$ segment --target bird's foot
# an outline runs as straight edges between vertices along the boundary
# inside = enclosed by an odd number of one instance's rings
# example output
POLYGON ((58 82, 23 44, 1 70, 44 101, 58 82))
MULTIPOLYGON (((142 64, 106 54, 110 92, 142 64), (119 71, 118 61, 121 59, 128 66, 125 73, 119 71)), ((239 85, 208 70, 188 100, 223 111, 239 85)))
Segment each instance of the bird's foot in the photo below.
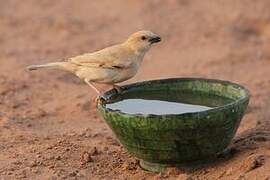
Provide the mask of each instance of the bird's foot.
POLYGON ((121 94, 123 90, 123 88, 119 86, 115 85, 113 85, 113 87, 119 95, 120 94, 121 94))
POLYGON ((97 107, 98 103, 101 103, 106 102, 106 98, 104 96, 100 95, 96 97, 95 100, 95 104, 97 107))

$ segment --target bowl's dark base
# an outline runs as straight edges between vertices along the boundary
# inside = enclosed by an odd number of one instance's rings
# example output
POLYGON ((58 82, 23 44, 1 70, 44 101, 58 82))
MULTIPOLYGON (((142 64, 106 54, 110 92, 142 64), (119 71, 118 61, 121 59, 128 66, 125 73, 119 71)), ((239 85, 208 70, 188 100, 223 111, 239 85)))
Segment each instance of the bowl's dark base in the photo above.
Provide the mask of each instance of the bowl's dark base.
POLYGON ((216 155, 214 155, 212 156, 204 159, 191 161, 190 162, 172 163, 165 164, 159 163, 154 163, 150 162, 140 159, 140 160, 139 164, 142 169, 147 171, 154 172, 162 172, 166 170, 166 168, 171 167, 179 167, 177 168, 184 167, 190 167, 194 168, 199 167, 204 164, 213 163, 219 160, 219 157, 225 156, 225 154, 224 153, 220 153, 216 155))
POLYGON ((167 166, 168 167, 173 165, 167 164, 153 163, 142 160, 140 160, 140 167, 145 170, 153 172, 164 172, 162 171, 166 170, 167 166))
POLYGON ((159 173, 159 172, 163 172, 167 169, 165 168, 172 167, 180 167, 184 165, 188 165, 184 163, 182 163, 176 164, 178 163, 170 164, 155 163, 144 161, 145 160, 140 160, 140 163, 139 164, 142 169, 147 171, 159 173))

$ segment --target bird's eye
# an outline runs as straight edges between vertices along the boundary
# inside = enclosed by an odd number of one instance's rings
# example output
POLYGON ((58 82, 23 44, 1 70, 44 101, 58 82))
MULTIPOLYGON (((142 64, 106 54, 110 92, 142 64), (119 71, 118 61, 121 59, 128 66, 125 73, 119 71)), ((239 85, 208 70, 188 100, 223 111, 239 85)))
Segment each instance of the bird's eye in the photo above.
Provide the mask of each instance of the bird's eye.
POLYGON ((144 36, 141 37, 142 40, 146 40, 146 37, 144 36))

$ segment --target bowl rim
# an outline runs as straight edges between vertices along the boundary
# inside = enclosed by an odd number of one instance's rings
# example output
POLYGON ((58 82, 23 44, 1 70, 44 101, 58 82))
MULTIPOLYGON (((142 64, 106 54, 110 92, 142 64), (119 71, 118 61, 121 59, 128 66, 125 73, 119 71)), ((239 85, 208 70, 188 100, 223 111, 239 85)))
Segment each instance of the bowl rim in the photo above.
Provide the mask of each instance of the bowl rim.
MULTIPOLYGON (((124 85, 120 87, 124 89, 124 91, 128 89, 134 88, 134 87, 143 85, 151 83, 173 82, 178 81, 194 81, 196 80, 203 81, 211 83, 215 83, 228 84, 235 86, 239 88, 245 92, 244 96, 232 102, 222 106, 214 107, 208 110, 200 111, 196 112, 192 112, 177 114, 164 114, 160 115, 154 114, 145 114, 137 113, 133 114, 125 113, 119 110, 115 110, 108 108, 106 108, 106 101, 104 104, 104 101, 100 96, 98 97, 97 106, 98 109, 101 109, 107 112, 118 113, 116 114, 132 117, 142 117, 146 118, 151 117, 155 118, 156 117, 179 117, 188 116, 192 114, 197 115, 203 112, 204 113, 209 113, 219 111, 223 111, 221 110, 226 109, 229 107, 244 101, 249 101, 250 97, 250 91, 242 85, 226 80, 216 79, 201 78, 191 77, 179 78, 175 77, 177 78, 169 78, 159 79, 147 80, 133 83, 124 85)), ((110 89, 102 94, 102 97, 106 98, 106 99, 116 95, 116 93, 114 89, 110 89)))

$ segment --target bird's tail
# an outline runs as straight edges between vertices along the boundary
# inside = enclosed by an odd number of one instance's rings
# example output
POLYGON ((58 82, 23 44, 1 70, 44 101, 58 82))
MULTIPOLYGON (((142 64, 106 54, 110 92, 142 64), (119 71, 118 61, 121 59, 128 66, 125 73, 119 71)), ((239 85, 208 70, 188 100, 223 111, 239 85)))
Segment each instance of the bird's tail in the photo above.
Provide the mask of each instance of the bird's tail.
POLYGON ((68 71, 73 72, 76 70, 76 66, 75 65, 68 62, 53 62, 51 63, 44 64, 38 65, 31 65, 27 67, 27 70, 31 71, 34 70, 45 68, 56 69, 60 69, 68 71))

